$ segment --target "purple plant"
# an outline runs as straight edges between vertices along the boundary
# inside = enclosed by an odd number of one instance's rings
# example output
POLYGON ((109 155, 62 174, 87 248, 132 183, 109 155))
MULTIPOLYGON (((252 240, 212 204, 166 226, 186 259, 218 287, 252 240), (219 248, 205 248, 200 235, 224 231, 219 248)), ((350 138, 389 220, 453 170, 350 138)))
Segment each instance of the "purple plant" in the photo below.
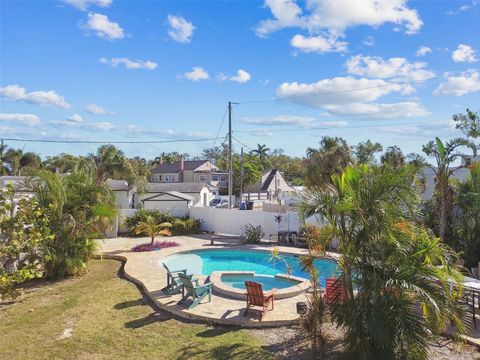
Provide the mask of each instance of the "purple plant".
POLYGON ((169 241, 156 241, 158 242, 150 243, 144 243, 136 246, 131 249, 134 252, 144 252, 160 250, 159 249, 179 246, 179 244, 175 242, 169 241))

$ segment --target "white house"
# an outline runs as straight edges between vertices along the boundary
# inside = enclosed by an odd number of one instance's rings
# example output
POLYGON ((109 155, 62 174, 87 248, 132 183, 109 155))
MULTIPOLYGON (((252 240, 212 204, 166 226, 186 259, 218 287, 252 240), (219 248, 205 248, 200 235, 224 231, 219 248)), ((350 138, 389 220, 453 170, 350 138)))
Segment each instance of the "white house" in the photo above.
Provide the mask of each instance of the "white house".
POLYGON ((116 202, 116 209, 128 209, 133 207, 133 191, 129 190, 127 181, 123 180, 119 180, 107 179, 106 183, 114 193, 116 202))
POLYGON ((244 196, 246 195, 247 198, 265 198, 269 199, 278 198, 287 194, 292 194, 297 191, 291 186, 290 186, 281 173, 281 172, 276 169, 271 169, 264 171, 260 180, 255 184, 251 186, 245 191, 244 196))
POLYGON ((189 209, 193 206, 195 199, 194 197, 186 194, 181 193, 177 191, 166 191, 157 193, 149 197, 144 198, 141 200, 142 208, 149 210, 158 210, 162 211, 167 212, 174 216, 183 217, 189 214, 189 209))
MULTIPOLYGON (((182 183, 148 183, 144 192, 136 194, 136 207, 143 207, 143 201, 156 195, 168 193, 172 193, 177 196, 180 193, 193 198, 190 206, 208 206, 209 202, 218 195, 218 188, 204 183, 189 183, 186 182, 182 183)), ((147 205, 151 207, 155 205, 147 205)))

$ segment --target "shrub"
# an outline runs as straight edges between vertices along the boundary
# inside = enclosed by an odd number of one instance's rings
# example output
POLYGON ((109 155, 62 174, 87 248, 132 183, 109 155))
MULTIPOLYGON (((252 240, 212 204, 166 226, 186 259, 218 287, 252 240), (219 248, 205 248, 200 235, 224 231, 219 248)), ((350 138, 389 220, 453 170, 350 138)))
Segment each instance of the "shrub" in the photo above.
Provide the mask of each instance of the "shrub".
POLYGON ((167 213, 157 210, 151 210, 139 209, 134 215, 125 219, 125 224, 128 229, 130 236, 138 236, 135 231, 138 224, 142 222, 146 222, 149 216, 153 217, 156 223, 162 223, 167 222, 172 224, 171 231, 173 236, 196 234, 200 232, 200 227, 201 221, 196 219, 188 218, 177 218, 167 213))
POLYGON ((144 243, 136 246, 132 248, 133 253, 134 252, 145 252, 159 250, 163 248, 167 248, 179 246, 179 244, 175 242, 167 241, 161 241, 163 242, 144 243))
POLYGON ((258 244, 265 235, 264 231, 261 225, 260 225, 256 227, 250 224, 247 224, 243 233, 242 236, 244 243, 249 244, 258 244))

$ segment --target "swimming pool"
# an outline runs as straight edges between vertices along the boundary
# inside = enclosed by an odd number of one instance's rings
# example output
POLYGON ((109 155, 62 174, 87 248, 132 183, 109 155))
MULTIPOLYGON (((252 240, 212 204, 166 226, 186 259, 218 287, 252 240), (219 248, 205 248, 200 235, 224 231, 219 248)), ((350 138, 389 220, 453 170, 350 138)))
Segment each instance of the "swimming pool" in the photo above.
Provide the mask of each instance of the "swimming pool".
POLYGON ((263 275, 241 274, 234 274, 229 273, 221 275, 221 281, 228 286, 238 289, 245 289, 245 281, 252 281, 261 283, 265 292, 274 288, 279 289, 283 289, 294 286, 298 284, 298 282, 290 279, 276 277, 269 275, 263 275))
MULTIPOLYGON (((287 273, 287 263, 291 270, 291 275, 309 280, 309 274, 302 270, 297 256, 285 254, 280 255, 282 260, 273 262, 271 259, 271 253, 263 251, 235 250, 197 250, 194 251, 176 254, 169 256, 161 260, 172 270, 187 269, 188 273, 196 275, 211 275, 212 272, 221 271, 253 271, 257 275, 270 275, 283 274, 287 273)), ((325 286, 325 278, 332 277, 338 272, 338 267, 335 261, 327 259, 318 259, 314 262, 318 272, 321 286, 325 286)))

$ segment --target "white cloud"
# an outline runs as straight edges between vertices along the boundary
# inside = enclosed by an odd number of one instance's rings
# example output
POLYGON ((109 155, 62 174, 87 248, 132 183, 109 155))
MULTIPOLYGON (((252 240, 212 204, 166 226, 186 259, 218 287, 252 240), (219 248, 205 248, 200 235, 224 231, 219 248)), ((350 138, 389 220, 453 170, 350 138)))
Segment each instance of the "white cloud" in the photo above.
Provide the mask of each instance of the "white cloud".
POLYGON ((66 109, 70 108, 70 104, 67 103, 62 96, 58 95, 54 90, 46 91, 35 91, 27 93, 26 89, 17 85, 10 85, 0 89, 0 96, 6 99, 14 101, 24 101, 28 103, 33 104, 44 106, 48 106, 51 105, 66 109))
POLYGON ((104 108, 104 107, 94 104, 88 104, 86 107, 86 111, 92 114, 99 115, 103 115, 107 114, 111 115, 115 113, 110 111, 109 111, 104 108))
POLYGON ((326 122, 321 122, 320 125, 321 127, 334 128, 340 128, 348 126, 348 122, 346 121, 324 121, 326 122))
POLYGON ((249 81, 250 79, 251 81, 251 74, 246 71, 242 69, 239 69, 236 74, 232 76, 228 76, 224 74, 219 74, 218 76, 218 80, 223 81, 231 81, 240 83, 244 83, 249 81))
POLYGON ((446 80, 439 85, 434 91, 434 95, 450 95, 461 96, 466 94, 470 92, 476 92, 480 91, 480 72, 476 71, 470 71, 457 76, 446 74, 445 76, 446 80))
POLYGON ((318 53, 333 52, 343 52, 347 51, 347 47, 348 43, 342 41, 338 41, 337 37, 331 36, 324 37, 320 35, 318 36, 305 37, 305 36, 297 34, 292 38, 290 42, 291 46, 302 51, 307 53, 314 52, 318 53))
POLYGON ((261 21, 254 31, 259 36, 264 36, 284 28, 295 27, 305 29, 311 32, 317 32, 321 30, 327 30, 333 34, 343 34, 347 28, 362 25, 377 27, 386 23, 390 23, 400 26, 404 26, 407 34, 417 33, 423 24, 416 10, 407 7, 406 0, 338 0, 334 1, 328 0, 308 0, 306 7, 309 13, 304 14, 300 6, 293 0, 266 0, 264 5, 272 11, 273 18, 261 21))
POLYGON ((74 114, 65 120, 70 121, 76 123, 83 123, 84 121, 84 120, 81 115, 80 116, 78 113, 74 114))
POLYGON ((420 46, 416 52, 416 56, 419 57, 421 57, 427 55, 427 54, 432 52, 431 48, 424 46, 420 46))
POLYGON ((476 7, 480 4, 480 0, 472 0, 469 4, 465 4, 460 7, 456 10, 451 11, 447 12, 447 15, 456 15, 462 12, 467 11, 476 7))
POLYGON ((89 13, 87 23, 81 26, 85 29, 94 31, 99 38, 110 40, 115 40, 124 38, 124 31, 122 27, 117 23, 110 21, 106 15, 95 13, 89 13))
POLYGON ((380 57, 374 57, 359 55, 349 58, 346 64, 347 72, 351 74, 376 78, 381 78, 385 79, 389 78, 397 80, 408 81, 414 80, 415 81, 427 79, 434 77, 434 72, 426 69, 427 64, 423 62, 415 62, 411 63, 405 58, 398 57, 385 60, 380 57))
POLYGON ((363 40, 363 44, 367 46, 373 46, 375 44, 375 40, 374 37, 370 36, 368 36, 363 40))
POLYGON ((209 75, 207 71, 206 71, 201 67, 194 67, 193 66, 192 71, 188 72, 185 73, 184 76, 186 79, 194 81, 205 80, 209 79, 209 75))
POLYGON ((465 62, 472 63, 478 61, 478 59, 476 56, 475 50, 470 46, 462 44, 459 44, 457 49, 452 53, 452 58, 454 62, 465 62))
POLYGON ((17 113, 0 113, 0 121, 5 121, 18 123, 31 126, 39 125, 40 124, 40 120, 38 116, 33 114, 17 113))
POLYGON ((246 124, 255 124, 265 126, 276 126, 291 125, 295 125, 307 128, 314 126, 316 124, 316 120, 314 117, 310 117, 293 115, 276 115, 278 116, 262 117, 244 117, 241 121, 246 124))
POLYGON ((422 116, 429 113, 420 103, 413 101, 385 104, 375 102, 382 97, 394 93, 399 93, 405 95, 409 94, 415 91, 410 85, 388 82, 381 79, 372 79, 362 78, 358 79, 351 77, 338 77, 330 79, 324 79, 314 83, 283 83, 278 87, 276 92, 278 97, 296 103, 315 108, 321 108, 326 110, 329 114, 336 115, 344 115, 375 118, 383 118, 387 119, 399 117, 422 116))
POLYGON ((246 132, 252 136, 259 137, 271 137, 275 134, 268 129, 264 128, 256 128, 252 129, 249 129, 245 130, 246 132))
POLYGON ((391 119, 408 117, 425 116, 430 114, 420 103, 412 101, 413 102, 383 103, 354 103, 338 105, 334 104, 324 106, 324 108, 334 115, 345 116, 352 116, 377 119, 391 119))
POLYGON ((89 5, 90 6, 96 6, 104 8, 108 7, 112 4, 112 0, 64 0, 64 2, 68 4, 73 6, 78 9, 84 11, 88 10, 89 5))
POLYGON ((174 40, 181 43, 188 43, 190 42, 195 28, 191 22, 180 16, 168 15, 168 22, 170 27, 168 31, 169 36, 174 40))
POLYGON ((125 66, 125 68, 130 69, 139 69, 154 70, 158 65, 157 63, 152 61, 132 60, 124 57, 122 58, 112 58, 110 59, 103 57, 99 59, 100 63, 109 65, 113 67, 116 67, 121 64, 125 66))

